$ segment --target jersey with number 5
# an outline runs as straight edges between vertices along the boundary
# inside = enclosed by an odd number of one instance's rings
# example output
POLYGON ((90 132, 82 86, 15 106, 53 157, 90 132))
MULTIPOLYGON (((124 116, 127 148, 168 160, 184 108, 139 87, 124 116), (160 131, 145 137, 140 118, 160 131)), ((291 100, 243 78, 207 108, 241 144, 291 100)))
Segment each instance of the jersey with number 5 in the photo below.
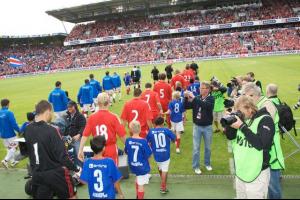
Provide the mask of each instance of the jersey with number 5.
POLYGON ((110 112, 107 110, 99 110, 98 112, 90 116, 87 122, 87 124, 83 133, 83 136, 88 137, 92 134, 94 137, 100 135, 101 135, 105 136, 106 140, 106 146, 113 145, 115 145, 117 141, 117 136, 122 137, 126 136, 126 132, 124 127, 120 122, 119 118, 114 114, 110 112))
POLYGON ((160 81, 156 83, 154 87, 154 91, 158 93, 160 100, 161 103, 164 109, 165 112, 166 110, 168 105, 172 98, 172 89, 170 85, 163 81, 160 81))
POLYGON ((129 138, 126 140, 125 147, 125 152, 128 156, 128 164, 132 173, 138 176, 146 175, 150 172, 150 168, 149 159, 152 154, 152 152, 146 140, 144 139, 129 138))
POLYGON ((176 139, 176 135, 170 130, 166 128, 156 128, 154 129, 150 129, 150 130, 147 136, 147 140, 150 145, 153 152, 154 158, 156 162, 164 162, 169 160, 170 158, 170 147, 171 141, 175 141, 176 139))
POLYGON ((122 119, 130 123, 133 121, 137 121, 140 122, 141 126, 141 132, 140 136, 144 138, 145 138, 147 133, 149 129, 147 122, 148 121, 152 121, 153 117, 149 106, 146 101, 143 100, 139 98, 135 98, 130 101, 127 102, 124 107, 122 112, 121 119, 122 119))

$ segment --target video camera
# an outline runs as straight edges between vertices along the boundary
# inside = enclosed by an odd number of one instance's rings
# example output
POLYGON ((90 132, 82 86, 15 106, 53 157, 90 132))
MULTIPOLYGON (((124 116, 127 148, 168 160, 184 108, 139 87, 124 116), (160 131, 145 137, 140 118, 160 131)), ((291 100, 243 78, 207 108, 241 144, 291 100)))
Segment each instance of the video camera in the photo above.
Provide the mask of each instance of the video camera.
POLYGON ((227 83, 227 87, 232 88, 239 87, 239 85, 238 81, 236 77, 232 77, 232 78, 228 84, 227 83))
POLYGON ((221 118, 220 122, 222 126, 222 127, 226 128, 224 127, 229 126, 236 122, 237 122, 237 120, 235 116, 237 116, 242 120, 244 120, 244 114, 240 111, 236 111, 238 112, 234 112, 229 115, 222 118, 221 118))
POLYGON ((222 84, 217 78, 218 77, 213 76, 210 80, 211 81, 211 85, 214 87, 219 88, 223 85, 222 84))

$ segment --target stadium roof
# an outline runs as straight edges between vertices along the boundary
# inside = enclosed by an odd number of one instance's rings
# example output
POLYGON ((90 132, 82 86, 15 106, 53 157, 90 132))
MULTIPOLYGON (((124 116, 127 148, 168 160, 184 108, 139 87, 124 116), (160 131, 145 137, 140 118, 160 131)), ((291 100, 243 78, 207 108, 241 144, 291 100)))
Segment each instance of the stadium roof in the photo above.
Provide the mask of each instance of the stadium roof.
POLYGON ((228 5, 232 5, 236 3, 243 3, 256 2, 260 0, 106 0, 101 2, 78 6, 74 7, 48 11, 46 13, 62 21, 74 23, 79 23, 97 20, 100 19, 114 17, 126 14, 145 15, 149 14, 153 11, 162 8, 178 8, 183 7, 186 5, 196 4, 200 6, 204 6, 206 7, 211 6, 228 5))

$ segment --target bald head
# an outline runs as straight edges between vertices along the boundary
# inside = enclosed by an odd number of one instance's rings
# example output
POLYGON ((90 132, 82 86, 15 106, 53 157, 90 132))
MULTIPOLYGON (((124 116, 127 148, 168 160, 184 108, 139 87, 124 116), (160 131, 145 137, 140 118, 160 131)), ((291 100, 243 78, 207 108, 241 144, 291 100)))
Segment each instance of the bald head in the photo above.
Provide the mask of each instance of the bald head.
POLYGON ((266 93, 268 98, 270 97, 277 96, 278 92, 278 86, 275 84, 271 84, 273 83, 269 84, 268 84, 266 89, 266 93))

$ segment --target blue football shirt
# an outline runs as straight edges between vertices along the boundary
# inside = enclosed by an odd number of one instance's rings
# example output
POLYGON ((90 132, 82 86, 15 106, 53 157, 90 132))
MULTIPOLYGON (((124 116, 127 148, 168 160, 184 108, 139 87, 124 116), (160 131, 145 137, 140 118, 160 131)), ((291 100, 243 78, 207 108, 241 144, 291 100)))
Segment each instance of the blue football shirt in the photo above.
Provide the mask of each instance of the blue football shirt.
POLYGON ((170 118, 172 122, 177 123, 182 122, 183 120, 183 114, 185 111, 185 109, 183 103, 179 100, 173 100, 169 105, 169 109, 171 112, 170 118))

